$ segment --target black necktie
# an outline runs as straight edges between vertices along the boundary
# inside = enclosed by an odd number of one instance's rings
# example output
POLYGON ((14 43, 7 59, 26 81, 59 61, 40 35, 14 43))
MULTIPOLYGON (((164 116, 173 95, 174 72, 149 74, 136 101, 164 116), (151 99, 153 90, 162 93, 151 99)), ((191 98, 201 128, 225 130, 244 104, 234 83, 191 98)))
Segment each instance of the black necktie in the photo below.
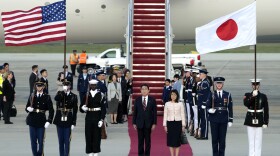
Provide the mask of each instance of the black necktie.
POLYGON ((219 98, 221 98, 221 94, 222 93, 218 92, 219 94, 219 98))

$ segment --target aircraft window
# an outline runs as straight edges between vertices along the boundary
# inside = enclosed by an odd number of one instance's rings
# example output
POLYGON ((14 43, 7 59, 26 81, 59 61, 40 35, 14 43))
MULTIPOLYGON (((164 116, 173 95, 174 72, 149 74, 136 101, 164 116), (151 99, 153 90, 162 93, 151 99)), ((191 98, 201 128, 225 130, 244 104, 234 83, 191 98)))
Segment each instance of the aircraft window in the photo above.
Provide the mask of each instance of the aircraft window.
POLYGON ((106 9, 106 5, 104 4, 102 4, 101 7, 102 9, 106 9))
POLYGON ((110 51, 106 54, 105 54, 103 58, 116 58, 116 51, 110 51))
POLYGON ((75 11, 76 13, 80 13, 80 9, 76 9, 75 11))

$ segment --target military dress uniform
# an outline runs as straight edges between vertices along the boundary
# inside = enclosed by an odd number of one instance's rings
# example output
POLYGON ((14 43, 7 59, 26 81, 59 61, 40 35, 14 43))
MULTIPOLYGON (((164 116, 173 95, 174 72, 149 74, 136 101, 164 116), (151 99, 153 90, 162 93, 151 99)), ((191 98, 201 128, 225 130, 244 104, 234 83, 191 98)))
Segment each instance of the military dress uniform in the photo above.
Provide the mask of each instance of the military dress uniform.
MULTIPOLYGON (((262 128, 267 128, 267 126, 269 122, 269 110, 267 96, 259 91, 255 90, 257 92, 257 96, 253 96, 254 92, 245 93, 244 98, 244 106, 248 108, 245 119, 244 125, 248 126, 247 127, 247 129, 249 144, 249 156, 261 156, 262 142, 262 128)), ((260 81, 258 78, 256 82, 259 86, 260 81)), ((252 84, 256 81, 252 79, 252 84)))
MULTIPOLYGON (((104 104, 104 94, 98 90, 96 89, 94 90, 90 90, 87 96, 84 100, 80 105, 80 110, 82 113, 86 113, 85 122, 85 127, 86 147, 86 153, 88 154, 92 154, 93 152, 96 156, 98 154, 97 153, 101 152, 100 146, 101 144, 101 127, 103 123, 106 113, 106 108, 104 104)), ((98 80, 92 80, 88 83, 93 84, 97 84, 98 80)))
MULTIPOLYGON (((202 137, 197 139, 208 139, 208 113, 206 110, 207 103, 209 102, 209 99, 211 95, 210 86, 209 82, 206 77, 199 84, 198 82, 197 89, 198 87, 197 94, 198 95, 197 102, 199 115, 200 119, 201 136, 202 137)), ((207 74, 207 71, 203 70, 200 70, 200 73, 204 73, 207 74)))
MULTIPOLYGON (((44 155, 44 153, 43 149, 44 145, 45 129, 48 128, 48 127, 50 123, 51 125, 54 114, 53 104, 50 95, 43 93, 33 93, 35 94, 31 94, 28 100, 25 111, 29 113, 26 119, 26 122, 29 127, 30 136, 32 152, 34 156, 39 156, 44 155), (46 118, 46 111, 50 111, 49 112, 48 118, 46 118)), ((37 82, 36 85, 43 85, 43 83, 41 82, 37 82)))
MULTIPOLYGON (((186 78, 186 81, 184 89, 184 93, 183 95, 186 107, 187 121, 186 119, 188 127, 188 130, 192 136, 193 134, 193 123, 194 113, 192 108, 193 104, 193 95, 192 97, 193 85, 194 81, 193 77, 189 76, 191 77, 186 78)), ((188 72, 190 72, 190 70, 185 71, 188 72)))
MULTIPOLYGON (((230 93, 224 90, 216 90, 212 95, 211 103, 206 107, 211 108, 208 110, 209 114, 209 118, 211 130, 212 140, 212 146, 213 156, 224 156, 225 154, 226 139, 227 127, 232 125, 233 119, 232 98, 230 93)), ((222 77, 215 77, 214 80, 217 83, 222 83, 226 80, 222 77)))
MULTIPOLYGON (((74 126, 76 126, 78 103, 77 95, 73 93, 70 90, 66 92, 64 91, 60 91, 56 94, 55 99, 57 102, 56 110, 56 114, 53 122, 57 127, 57 131, 59 143, 59 148, 60 156, 68 156, 70 151, 71 132, 74 128, 74 126)), ((72 85, 69 83, 65 82, 64 85, 72 85)))

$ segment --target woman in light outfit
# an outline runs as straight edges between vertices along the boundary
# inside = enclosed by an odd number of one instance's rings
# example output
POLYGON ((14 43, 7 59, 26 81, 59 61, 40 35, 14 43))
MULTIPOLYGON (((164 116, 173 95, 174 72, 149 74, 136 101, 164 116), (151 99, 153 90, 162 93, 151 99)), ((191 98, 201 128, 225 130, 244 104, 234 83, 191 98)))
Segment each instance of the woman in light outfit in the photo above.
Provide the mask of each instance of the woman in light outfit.
POLYGON ((114 73, 111 77, 112 81, 113 82, 109 83, 107 88, 108 88, 107 94, 108 102, 108 111, 111 117, 111 123, 113 124, 117 124, 117 118, 118 104, 121 103, 122 99, 122 95, 121 86, 119 82, 117 82, 117 75, 115 74, 114 73))
POLYGON ((178 156, 179 155, 179 151, 181 144, 181 134, 185 129, 186 124, 185 119, 185 114, 184 107, 183 103, 179 102, 179 95, 177 90, 172 90, 170 94, 170 101, 165 104, 164 112, 164 116, 163 125, 165 130, 167 134, 167 145, 170 149, 171 156, 174 156, 174 152, 175 152, 175 156, 178 156))

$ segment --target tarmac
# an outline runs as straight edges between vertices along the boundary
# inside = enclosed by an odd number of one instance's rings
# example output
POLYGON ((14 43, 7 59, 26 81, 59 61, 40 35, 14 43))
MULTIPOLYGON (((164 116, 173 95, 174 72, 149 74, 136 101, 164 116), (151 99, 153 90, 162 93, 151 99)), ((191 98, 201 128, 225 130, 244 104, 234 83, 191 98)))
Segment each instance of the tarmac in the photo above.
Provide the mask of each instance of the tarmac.
MULTIPOLYGON (((50 95, 53 99, 57 89, 56 83, 58 72, 62 71, 63 59, 63 54, 18 54, 0 53, 0 63, 8 62, 10 65, 10 70, 14 71, 16 80, 16 98, 15 102, 18 112, 17 116, 10 119, 15 124, 9 125, 5 125, 1 119, 0 124, 0 156, 28 156, 32 155, 28 127, 25 123, 25 119, 28 114, 24 111, 29 93, 29 76, 31 72, 31 66, 35 64, 39 65, 39 70, 46 68, 49 74, 48 78, 49 82, 50 95)), ((202 63, 207 67, 210 76, 224 76, 226 79, 224 89, 232 93, 233 101, 234 120, 232 128, 228 128, 226 151, 226 156, 244 156, 248 155, 248 142, 246 126, 243 125, 246 109, 243 105, 243 99, 244 93, 252 91, 249 79, 254 78, 254 53, 238 54, 228 54, 212 53, 201 56, 202 63)), ((268 95, 270 118, 268 128, 263 130, 263 141, 262 156, 278 156, 280 152, 279 144, 280 136, 279 132, 280 124, 280 108, 279 104, 280 98, 278 90, 280 86, 279 82, 280 54, 274 53, 262 53, 257 55, 257 77, 262 79, 260 91, 268 95)), ((127 123, 114 125, 109 124, 107 129, 108 133, 108 139, 102 141, 100 156, 126 156, 130 148, 130 140, 128 134, 127 123)), ((78 113, 77 127, 72 131, 71 156, 78 156, 85 155, 84 114, 78 113)), ((51 125, 46 131, 46 137, 44 150, 46 156, 55 156, 59 155, 57 134, 55 125, 51 125)), ((209 140, 197 140, 192 137, 188 137, 194 156, 211 156, 212 151, 211 146, 211 135, 209 131, 209 140)), ((77 78, 74 78, 74 93, 77 93, 76 88, 77 78)), ((163 153, 161 156, 169 155, 169 153, 163 153)), ((66 57, 69 58, 69 53, 66 57)))

